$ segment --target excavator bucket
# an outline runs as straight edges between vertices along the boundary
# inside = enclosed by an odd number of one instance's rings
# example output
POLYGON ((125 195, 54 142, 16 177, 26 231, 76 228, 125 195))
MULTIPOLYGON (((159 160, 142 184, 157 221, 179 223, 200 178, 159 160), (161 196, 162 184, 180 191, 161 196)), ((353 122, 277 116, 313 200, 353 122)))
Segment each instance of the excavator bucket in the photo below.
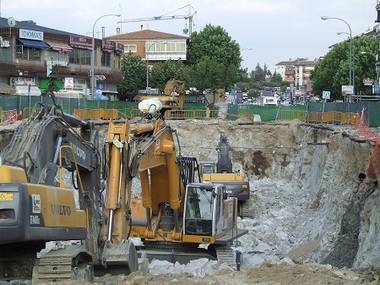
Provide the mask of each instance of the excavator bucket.
POLYGON ((117 243, 106 242, 103 249, 102 262, 103 268, 107 269, 107 273, 120 274, 129 274, 138 270, 138 263, 137 252, 135 247, 133 243, 127 240, 123 240, 122 242, 115 244, 117 243))

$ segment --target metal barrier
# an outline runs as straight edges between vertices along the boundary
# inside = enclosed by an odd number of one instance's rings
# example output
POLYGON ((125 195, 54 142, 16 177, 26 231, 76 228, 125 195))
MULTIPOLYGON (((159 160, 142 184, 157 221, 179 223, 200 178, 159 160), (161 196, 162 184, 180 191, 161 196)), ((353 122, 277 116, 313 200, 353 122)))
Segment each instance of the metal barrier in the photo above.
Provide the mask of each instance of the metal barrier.
POLYGON ((358 113, 356 113, 350 112, 352 113, 337 112, 333 111, 335 112, 308 112, 307 115, 306 122, 311 123, 319 123, 338 124, 342 125, 347 124, 354 125, 360 117, 358 113))
POLYGON ((74 109, 74 115, 84 120, 97 120, 101 119, 104 120, 117 119, 125 116, 117 110, 119 109, 74 109))
POLYGON ((129 118, 140 117, 142 114, 140 110, 138 109, 132 109, 129 113, 129 118))
POLYGON ((307 112, 305 111, 284 110, 279 110, 279 111, 276 117, 276 120, 294 120, 296 119, 302 121, 306 121, 307 116, 307 112))
POLYGON ((213 110, 208 109, 204 110, 167 110, 164 115, 165 120, 173 120, 192 119, 201 119, 205 120, 215 118, 219 117, 218 116, 218 110, 213 110))

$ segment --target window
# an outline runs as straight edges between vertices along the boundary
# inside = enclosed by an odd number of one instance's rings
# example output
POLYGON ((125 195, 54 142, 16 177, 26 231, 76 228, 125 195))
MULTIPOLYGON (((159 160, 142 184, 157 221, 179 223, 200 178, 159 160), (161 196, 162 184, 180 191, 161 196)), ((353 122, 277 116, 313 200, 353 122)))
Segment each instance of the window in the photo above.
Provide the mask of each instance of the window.
POLYGON ((16 58, 24 60, 35 61, 40 61, 41 59, 41 51, 40 49, 32 48, 27 48, 21 45, 17 45, 16 48, 16 58))
POLYGON ((186 50, 186 44, 184 43, 178 43, 177 41, 176 46, 176 50, 174 51, 179 52, 185 52, 186 50))
POLYGON ((104 66, 110 67, 111 65, 111 53, 105 52, 102 53, 101 61, 101 65, 104 66))
POLYGON ((91 65, 91 52, 90 50, 74 49, 72 53, 70 53, 69 58, 69 63, 74 64, 87 65, 91 65))
POLYGON ((169 42, 171 43, 167 43, 166 47, 166 51, 169 52, 175 52, 176 48, 176 47, 175 43, 169 42))
POLYGON ((213 207, 214 209, 213 200, 214 200, 213 189, 203 189, 200 187, 193 186, 195 187, 188 187, 187 190, 186 210, 185 217, 185 230, 186 234, 194 234, 211 235, 212 231, 213 207))
POLYGON ((137 51, 137 46, 135 45, 124 45, 124 53, 136 53, 137 51))
POLYGON ((121 57, 119 55, 115 55, 114 58, 114 62, 113 67, 117 69, 121 69, 121 57))

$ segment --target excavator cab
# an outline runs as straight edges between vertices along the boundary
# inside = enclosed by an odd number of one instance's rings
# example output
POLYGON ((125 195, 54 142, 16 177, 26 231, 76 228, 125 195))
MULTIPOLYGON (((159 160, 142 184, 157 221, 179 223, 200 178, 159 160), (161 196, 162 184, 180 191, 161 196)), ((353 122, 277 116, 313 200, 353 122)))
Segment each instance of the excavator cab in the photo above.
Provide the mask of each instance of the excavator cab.
POLYGON ((233 209, 233 198, 227 201, 225 195, 225 186, 220 184, 202 183, 193 183, 188 185, 186 189, 184 215, 183 219, 184 229, 184 235, 189 235, 209 237, 214 237, 221 233, 232 225, 233 215, 233 211, 231 211, 230 215, 223 217, 229 211, 223 211, 226 205, 231 204, 233 209))
POLYGON ((217 172, 216 171, 216 164, 214 162, 210 161, 201 161, 200 164, 200 169, 201 175, 205 174, 209 174, 217 172))

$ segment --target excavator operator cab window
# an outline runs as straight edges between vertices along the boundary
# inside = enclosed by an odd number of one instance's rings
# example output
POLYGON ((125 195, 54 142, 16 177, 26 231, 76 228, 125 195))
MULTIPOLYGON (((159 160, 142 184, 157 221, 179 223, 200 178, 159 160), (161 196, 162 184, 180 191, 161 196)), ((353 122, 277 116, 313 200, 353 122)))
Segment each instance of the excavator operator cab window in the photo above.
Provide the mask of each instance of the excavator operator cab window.
POLYGON ((213 223, 214 203, 216 196, 216 194, 213 187, 209 187, 195 186, 189 185, 187 188, 185 211, 185 234, 194 235, 212 235, 213 231, 213 223))
POLYGON ((211 163, 211 162, 209 163, 201 163, 201 171, 202 175, 205 174, 210 174, 215 173, 215 163, 211 163))

